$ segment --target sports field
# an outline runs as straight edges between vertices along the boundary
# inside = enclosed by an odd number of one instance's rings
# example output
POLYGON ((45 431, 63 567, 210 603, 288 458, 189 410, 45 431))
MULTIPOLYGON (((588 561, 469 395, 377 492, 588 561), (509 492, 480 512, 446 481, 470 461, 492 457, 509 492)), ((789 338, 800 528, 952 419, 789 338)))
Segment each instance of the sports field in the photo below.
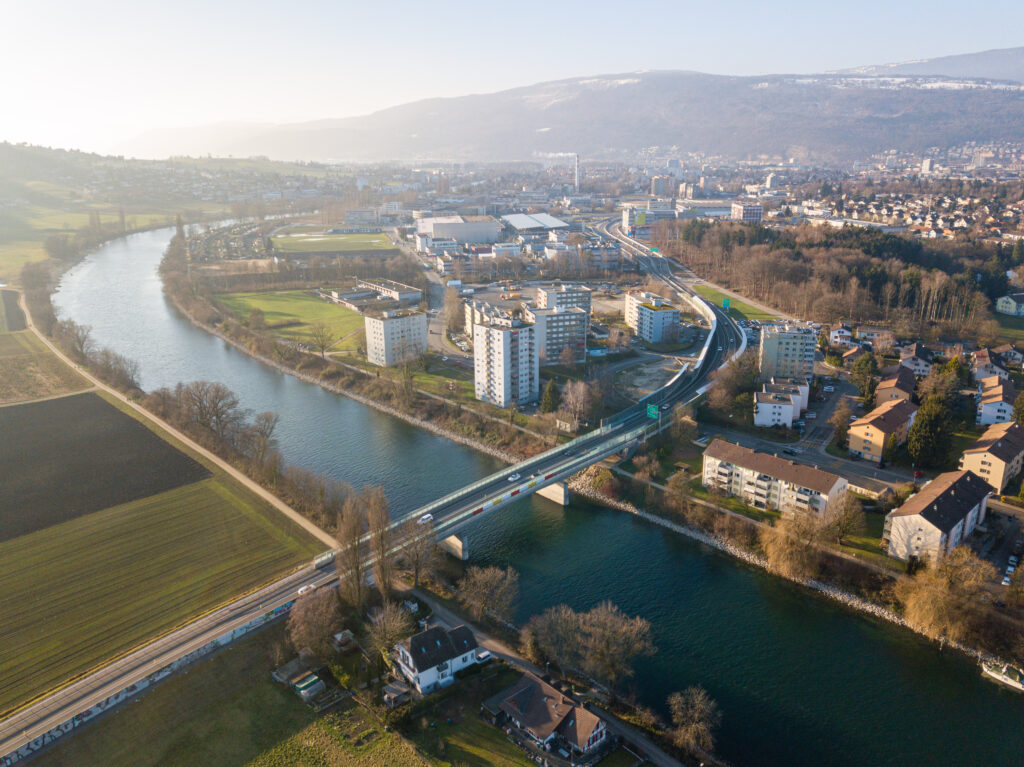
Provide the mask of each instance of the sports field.
POLYGON ((296 232, 271 238, 275 248, 284 253, 337 253, 378 250, 394 250, 395 246, 385 233, 361 234, 332 234, 309 232, 296 232))
POLYGON ((266 323, 276 335, 302 340, 309 340, 311 325, 322 321, 332 330, 336 339, 340 339, 364 327, 364 319, 360 313, 300 291, 283 291, 224 294, 219 295, 215 298, 244 322, 255 307, 263 312, 266 323))
POLYGON ((0 603, 4 606, 0 627, 0 713, 42 693, 122 652, 306 561, 323 549, 279 514, 242 489, 213 478, 94 513, 0 543, 0 603))
POLYGON ((721 308, 724 299, 730 299, 730 316, 735 319, 756 320, 760 321, 777 319, 783 315, 766 311, 752 306, 743 301, 728 295, 706 284, 692 285, 695 292, 721 308))
POLYGON ((89 388, 89 383, 59 359, 31 332, 31 331, 0 333, 0 404, 23 401, 64 394, 89 388))
POLYGON ((94 512, 198 481, 210 476, 209 470, 94 393, 86 393, 0 409, 0 543, 94 512))

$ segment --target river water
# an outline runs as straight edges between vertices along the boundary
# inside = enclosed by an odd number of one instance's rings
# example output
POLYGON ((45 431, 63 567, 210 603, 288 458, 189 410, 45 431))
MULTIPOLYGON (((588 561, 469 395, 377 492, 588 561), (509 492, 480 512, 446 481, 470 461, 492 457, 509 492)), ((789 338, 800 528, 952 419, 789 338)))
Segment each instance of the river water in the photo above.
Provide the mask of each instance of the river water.
MULTIPOLYGON (((1024 697, 982 679, 976 664, 958 655, 945 653, 904 630, 857 614, 688 539, 616 511, 576 500, 567 509, 534 497, 477 521, 467 532, 474 562, 515 566, 521 577, 520 621, 560 602, 585 610, 606 599, 651 621, 658 654, 640 661, 632 684, 640 700, 663 713, 668 694, 697 683, 705 686, 723 710, 718 752, 735 765, 803 766, 818 765, 1020 765, 1024 751, 1024 697)), ((92 326, 94 339, 139 362, 143 387, 148 390, 196 379, 220 380, 236 392, 245 408, 280 413, 277 437, 286 459, 358 486, 371 482, 385 487, 395 513, 402 514, 499 468, 498 461, 259 364, 221 340, 192 327, 164 301, 156 268, 172 232, 162 229, 109 243, 66 274, 54 299, 58 314, 92 326)))

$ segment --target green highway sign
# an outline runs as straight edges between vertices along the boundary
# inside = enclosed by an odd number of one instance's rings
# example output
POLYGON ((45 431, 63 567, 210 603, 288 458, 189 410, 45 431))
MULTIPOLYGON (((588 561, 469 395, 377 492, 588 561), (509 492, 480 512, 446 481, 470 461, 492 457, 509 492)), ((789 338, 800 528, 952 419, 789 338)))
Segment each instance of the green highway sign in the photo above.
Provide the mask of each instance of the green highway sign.
POLYGON ((659 410, 657 405, 653 404, 648 404, 646 407, 646 414, 649 418, 656 419, 659 417, 659 410))
POLYGON ((728 298, 723 298, 723 308, 727 309, 730 308, 730 299, 728 298))

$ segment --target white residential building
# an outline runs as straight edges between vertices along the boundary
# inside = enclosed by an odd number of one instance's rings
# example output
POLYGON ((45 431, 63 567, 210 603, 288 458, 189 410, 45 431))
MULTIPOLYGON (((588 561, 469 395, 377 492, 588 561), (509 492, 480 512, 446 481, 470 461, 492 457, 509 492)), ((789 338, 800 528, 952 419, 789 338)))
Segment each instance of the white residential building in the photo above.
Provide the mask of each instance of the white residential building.
POLYGON ((797 420, 799 413, 799 405, 796 397, 791 394, 777 393, 763 391, 755 393, 754 412, 754 425, 764 427, 781 426, 792 428, 794 420, 797 420))
POLYGON ((417 312, 384 312, 380 316, 366 315, 364 319, 368 361, 373 364, 388 367, 409 358, 419 356, 427 351, 427 319, 425 314, 417 312))
POLYGON ((578 307, 585 311, 589 321, 592 305, 592 290, 585 286, 565 284, 538 288, 537 305, 541 308, 565 308, 578 307))
POLYGON ((831 330, 829 337, 829 343, 833 346, 848 346, 853 345, 853 335, 851 329, 841 326, 831 330))
POLYGON ((978 387, 976 417, 976 423, 980 425, 987 425, 1006 422, 1013 420, 1013 407, 1017 394, 1012 384, 996 374, 979 380, 978 387))
POLYGON ((715 438, 704 453, 702 483, 741 500, 749 505, 757 508, 778 510, 784 514, 803 513, 822 513, 841 501, 848 487, 847 480, 839 476, 813 467, 795 463, 770 454, 759 452, 715 438))
POLYGON ((740 221, 746 223, 757 223, 761 222, 763 215, 763 208, 761 204, 752 203, 732 202, 730 212, 730 218, 734 221, 740 221))
POLYGON ((539 399, 539 352, 535 327, 511 320, 494 320, 489 324, 477 324, 473 327, 475 392, 477 399, 489 402, 503 408, 516 404, 526 404, 539 399))
POLYGON ((399 670, 421 694, 428 694, 453 682, 455 673, 476 663, 478 643, 469 627, 462 625, 449 630, 435 626, 400 642, 393 649, 399 670))
POLYGON ((630 291, 625 298, 625 322, 641 338, 650 343, 674 343, 679 339, 680 310, 672 305, 668 300, 658 295, 642 291, 630 291))
POLYGON ((535 338, 540 359, 548 363, 555 363, 559 360, 565 348, 571 348, 576 362, 582 362, 586 360, 587 313, 580 307, 563 308, 558 306, 551 308, 525 308, 524 316, 527 322, 533 323, 535 330, 535 338))
POLYGON ((814 333, 810 328, 786 325, 787 326, 762 327, 759 351, 759 366, 762 379, 770 379, 776 377, 811 379, 813 375, 813 368, 816 340, 814 333))
POLYGON ((965 540, 985 518, 988 497, 992 489, 986 481, 971 471, 963 470, 941 474, 908 499, 904 504, 887 515, 882 539, 890 556, 903 560, 927 556, 934 560, 940 559, 965 540))

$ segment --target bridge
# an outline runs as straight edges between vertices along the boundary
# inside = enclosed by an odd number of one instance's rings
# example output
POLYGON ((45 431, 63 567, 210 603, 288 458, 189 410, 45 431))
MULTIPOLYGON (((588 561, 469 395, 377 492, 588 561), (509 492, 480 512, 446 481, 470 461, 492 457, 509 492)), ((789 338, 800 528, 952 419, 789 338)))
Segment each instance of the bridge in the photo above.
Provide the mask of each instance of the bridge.
MULTIPOLYGON (((612 417, 603 420, 598 429, 465 486, 396 520, 395 525, 430 513, 434 520, 432 535, 451 536, 482 515, 494 512, 567 478, 609 456, 628 451, 669 424, 669 414, 674 404, 691 402, 707 390, 706 376, 745 349, 747 340, 724 311, 701 298, 675 277, 667 261, 603 221, 595 228, 605 236, 619 240, 644 268, 682 296, 708 322, 708 335, 692 369, 685 366, 661 388, 612 417)), ((108 707, 116 705, 194 659, 279 616, 294 600, 298 589, 310 584, 323 586, 337 581, 333 552, 327 552, 312 565, 240 599, 142 647, 29 706, 0 722, 0 767, 8 767, 31 757, 37 750, 67 734, 108 707)))

